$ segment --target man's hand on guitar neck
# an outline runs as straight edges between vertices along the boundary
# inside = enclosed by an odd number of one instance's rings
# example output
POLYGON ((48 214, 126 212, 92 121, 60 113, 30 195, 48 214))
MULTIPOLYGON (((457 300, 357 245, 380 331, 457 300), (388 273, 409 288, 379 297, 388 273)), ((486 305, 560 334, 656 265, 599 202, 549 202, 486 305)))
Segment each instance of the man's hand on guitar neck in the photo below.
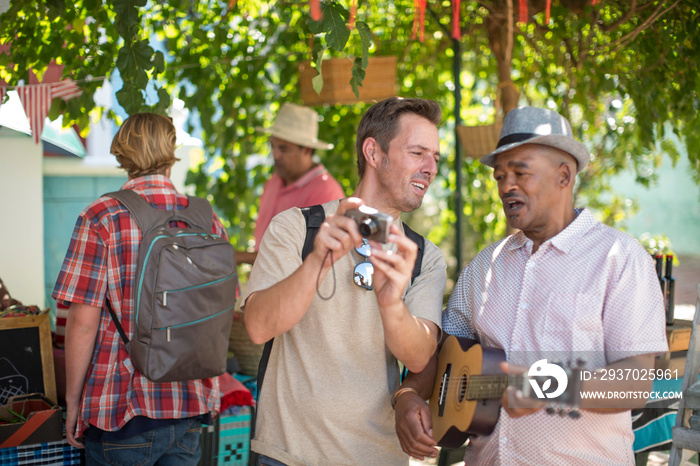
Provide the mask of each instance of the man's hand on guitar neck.
MULTIPOLYGON (((545 407, 547 403, 523 395, 522 391, 514 387, 510 386, 505 391, 501 399, 501 403, 507 414, 511 417, 516 418, 532 414, 545 407)), ((518 366, 504 361, 499 364, 502 370, 510 375, 519 375, 527 373, 528 367, 518 366)))

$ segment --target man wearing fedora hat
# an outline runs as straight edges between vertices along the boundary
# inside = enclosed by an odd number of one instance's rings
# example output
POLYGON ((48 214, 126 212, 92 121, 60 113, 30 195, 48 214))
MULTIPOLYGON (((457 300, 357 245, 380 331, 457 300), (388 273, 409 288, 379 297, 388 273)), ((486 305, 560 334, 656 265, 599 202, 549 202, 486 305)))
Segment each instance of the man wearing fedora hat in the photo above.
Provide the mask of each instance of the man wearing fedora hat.
POLYGON ((267 343, 258 380, 259 396, 251 450, 261 455, 259 465, 408 465, 408 459, 394 433, 391 399, 400 382, 398 360, 414 371, 422 370, 436 348, 446 278, 444 257, 436 245, 424 238, 420 263, 417 259, 419 246, 406 235, 400 214, 418 209, 436 173, 440 159, 438 125, 442 116, 439 105, 431 100, 394 97, 378 103, 367 110, 358 127, 356 144, 359 180, 351 198, 328 202, 321 206, 325 215, 308 256, 301 258, 307 230, 303 212, 295 207, 275 216, 266 231, 242 301, 246 327, 253 343, 267 343), (344 214, 350 209, 358 209, 363 203, 391 216, 388 240, 395 247, 384 249, 381 244, 373 241, 366 244, 354 219, 344 214))
POLYGON ((268 134, 275 168, 274 173, 264 186, 255 227, 255 252, 243 251, 237 254, 237 262, 253 263, 263 235, 273 217, 279 213, 292 207, 305 207, 323 203, 346 196, 340 185, 315 158, 314 150, 329 150, 333 148, 333 144, 318 139, 318 114, 313 109, 289 103, 283 103, 271 128, 256 127, 257 130, 268 134))
MULTIPOLYGON (((585 168, 591 156, 585 146, 574 138, 568 121, 557 112, 524 106, 507 113, 497 149, 480 160, 493 169, 507 222, 517 232, 482 250, 463 270, 441 319, 445 333, 476 340, 483 345, 502 349, 509 364, 501 363, 501 371, 512 373, 524 372, 540 360, 581 361, 587 374, 578 390, 572 379, 565 381, 573 400, 581 396, 578 409, 555 407, 527 397, 513 386, 503 393, 499 418, 491 434, 471 438, 466 448, 465 463, 469 465, 514 464, 634 464, 633 436, 630 409, 643 406, 652 381, 633 375, 623 380, 613 380, 605 375, 650 373, 654 367, 654 354, 667 351, 663 301, 651 258, 636 240, 595 220, 589 209, 574 209, 573 191, 576 174, 585 168), (588 399, 580 393, 608 392, 604 399, 588 399), (625 384, 626 393, 637 393, 639 397, 622 397, 618 384, 625 384)), ((397 432, 405 452, 420 458, 437 454, 431 428, 435 422, 423 398, 431 396, 436 369, 436 357, 424 372, 407 376, 400 397, 395 401, 397 432)))

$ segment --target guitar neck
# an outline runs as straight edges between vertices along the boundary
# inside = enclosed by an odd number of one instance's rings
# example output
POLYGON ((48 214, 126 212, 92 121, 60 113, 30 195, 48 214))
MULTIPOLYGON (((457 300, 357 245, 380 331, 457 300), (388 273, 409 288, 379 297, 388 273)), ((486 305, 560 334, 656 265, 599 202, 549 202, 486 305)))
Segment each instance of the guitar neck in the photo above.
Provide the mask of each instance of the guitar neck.
POLYGON ((494 375, 472 375, 467 380, 465 390, 466 388, 465 398, 469 400, 488 399, 496 399, 501 398, 508 385, 521 386, 524 379, 522 376, 494 375))

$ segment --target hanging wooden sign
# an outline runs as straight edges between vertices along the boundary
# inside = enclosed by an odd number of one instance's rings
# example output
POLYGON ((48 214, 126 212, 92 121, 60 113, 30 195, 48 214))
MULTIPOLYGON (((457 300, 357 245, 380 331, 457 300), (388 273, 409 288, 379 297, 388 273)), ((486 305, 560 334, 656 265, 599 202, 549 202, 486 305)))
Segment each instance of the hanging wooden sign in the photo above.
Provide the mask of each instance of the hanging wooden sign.
POLYGON ((352 61, 346 58, 334 58, 323 60, 322 65, 323 86, 320 95, 313 89, 312 80, 317 74, 310 61, 302 62, 299 66, 299 77, 301 95, 304 105, 310 106, 344 104, 379 101, 396 95, 396 68, 397 58, 393 56, 381 56, 377 57, 370 57, 365 78, 359 88, 359 97, 356 97, 350 84, 352 61))

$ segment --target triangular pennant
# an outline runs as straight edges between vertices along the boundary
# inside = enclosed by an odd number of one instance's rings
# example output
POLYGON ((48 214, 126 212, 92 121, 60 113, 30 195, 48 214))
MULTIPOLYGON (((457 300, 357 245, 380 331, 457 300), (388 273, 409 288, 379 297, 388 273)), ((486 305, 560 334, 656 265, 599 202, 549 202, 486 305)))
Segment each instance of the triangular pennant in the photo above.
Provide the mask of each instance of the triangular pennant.
POLYGON ((78 97, 82 94, 82 90, 78 86, 72 79, 68 78, 56 83, 52 83, 52 92, 51 94, 52 98, 60 98, 66 101, 78 97))
POLYGON ((0 86, 0 106, 2 106, 4 98, 5 91, 5 87, 4 86, 0 86))
POLYGON ((33 85, 18 86, 16 89, 30 123, 30 127, 32 131, 34 139, 37 144, 40 142, 45 119, 49 111, 51 100, 51 84, 39 84, 33 85))

